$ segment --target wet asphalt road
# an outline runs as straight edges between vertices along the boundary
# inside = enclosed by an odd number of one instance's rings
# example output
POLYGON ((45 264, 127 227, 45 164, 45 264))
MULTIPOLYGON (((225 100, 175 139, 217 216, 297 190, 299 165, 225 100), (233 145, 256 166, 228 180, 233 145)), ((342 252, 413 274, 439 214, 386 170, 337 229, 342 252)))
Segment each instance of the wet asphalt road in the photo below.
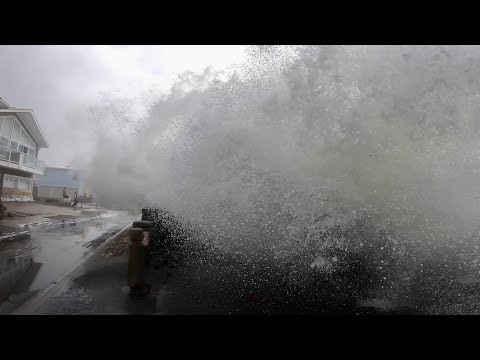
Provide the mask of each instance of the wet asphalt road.
POLYGON ((0 246, 0 313, 8 313, 11 303, 19 304, 40 290, 57 281, 64 275, 70 272, 82 258, 90 253, 112 235, 130 223, 136 218, 123 213, 111 212, 108 217, 81 223, 75 223, 67 219, 63 225, 56 225, 44 228, 31 229, 30 240, 17 241, 0 246))

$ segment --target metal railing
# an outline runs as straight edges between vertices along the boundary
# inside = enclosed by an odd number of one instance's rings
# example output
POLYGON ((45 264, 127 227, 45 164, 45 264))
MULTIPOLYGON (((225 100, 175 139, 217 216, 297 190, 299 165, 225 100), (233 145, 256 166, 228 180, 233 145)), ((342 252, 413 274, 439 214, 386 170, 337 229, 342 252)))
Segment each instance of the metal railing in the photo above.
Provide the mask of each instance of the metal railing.
POLYGON ((19 164, 30 168, 36 170, 44 172, 46 165, 44 162, 30 155, 15 150, 0 146, 0 160, 6 161, 10 163, 19 164))

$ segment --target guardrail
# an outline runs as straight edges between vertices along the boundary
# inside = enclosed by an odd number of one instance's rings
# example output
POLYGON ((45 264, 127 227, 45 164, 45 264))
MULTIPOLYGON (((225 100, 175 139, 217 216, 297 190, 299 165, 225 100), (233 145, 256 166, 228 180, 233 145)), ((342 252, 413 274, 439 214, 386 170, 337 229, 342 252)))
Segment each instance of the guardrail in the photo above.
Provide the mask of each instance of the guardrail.
POLYGON ((7 148, 3 146, 0 146, 0 160, 6 161, 10 163, 22 165, 33 169, 39 171, 43 173, 46 167, 46 163, 32 156, 19 151, 7 148))

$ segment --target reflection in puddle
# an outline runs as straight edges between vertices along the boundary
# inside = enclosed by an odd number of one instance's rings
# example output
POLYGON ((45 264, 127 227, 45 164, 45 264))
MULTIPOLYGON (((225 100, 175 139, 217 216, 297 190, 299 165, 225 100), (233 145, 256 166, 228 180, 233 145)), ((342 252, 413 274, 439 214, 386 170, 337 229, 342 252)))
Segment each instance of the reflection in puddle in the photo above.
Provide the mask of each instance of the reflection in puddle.
POLYGON ((0 256, 0 300, 5 300, 11 293, 20 293, 29 291, 31 285, 36 278, 43 264, 34 261, 34 248, 31 241, 24 241, 14 244, 17 246, 10 246, 2 248, 5 253, 0 256))
POLYGON ((84 223, 78 223, 69 219, 57 225, 46 228, 32 230, 30 240, 19 241, 0 247, 0 301, 3 301, 13 294, 18 294, 41 289, 60 279, 64 274, 72 270, 80 260, 116 232, 133 221, 134 217, 124 216, 117 216, 84 223))
POLYGON ((82 230, 82 234, 81 236, 82 240, 85 240, 86 239, 88 235, 88 231, 89 227, 86 223, 82 230))

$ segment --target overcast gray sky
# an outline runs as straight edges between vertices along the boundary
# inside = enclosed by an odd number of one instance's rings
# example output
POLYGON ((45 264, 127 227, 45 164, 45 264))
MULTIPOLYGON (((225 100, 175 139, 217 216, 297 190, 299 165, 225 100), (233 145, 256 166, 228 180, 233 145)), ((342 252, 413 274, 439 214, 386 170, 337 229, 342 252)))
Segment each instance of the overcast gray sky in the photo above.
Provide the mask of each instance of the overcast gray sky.
POLYGON ((88 135, 81 114, 82 110, 99 100, 99 91, 111 92, 118 91, 128 95, 144 89, 168 89, 175 76, 186 70, 201 71, 208 66, 221 69, 242 61, 244 47, 240 46, 103 46, 0 46, 0 96, 13 107, 33 109, 51 147, 40 151, 40 158, 50 165, 69 165, 75 155, 89 149, 88 135))

